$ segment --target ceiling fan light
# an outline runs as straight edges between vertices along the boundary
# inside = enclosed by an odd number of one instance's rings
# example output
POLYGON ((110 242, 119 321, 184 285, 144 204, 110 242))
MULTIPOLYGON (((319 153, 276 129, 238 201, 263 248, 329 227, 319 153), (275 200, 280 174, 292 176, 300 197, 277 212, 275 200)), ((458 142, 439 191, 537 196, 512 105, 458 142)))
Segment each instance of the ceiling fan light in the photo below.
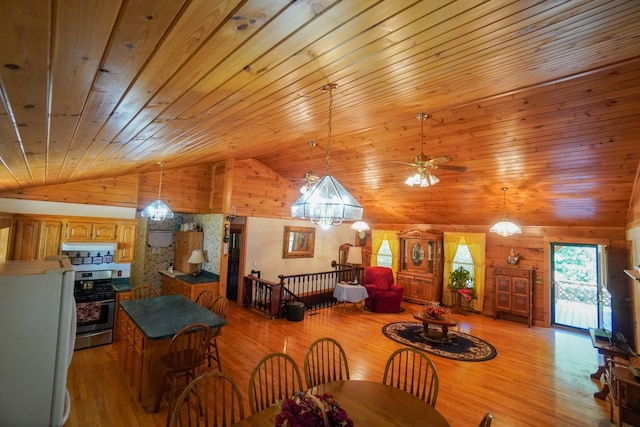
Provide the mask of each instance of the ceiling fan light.
POLYGON ((436 184, 441 181, 434 175, 428 172, 424 172, 422 173, 417 173, 407 178, 404 184, 411 186, 428 187, 436 184))

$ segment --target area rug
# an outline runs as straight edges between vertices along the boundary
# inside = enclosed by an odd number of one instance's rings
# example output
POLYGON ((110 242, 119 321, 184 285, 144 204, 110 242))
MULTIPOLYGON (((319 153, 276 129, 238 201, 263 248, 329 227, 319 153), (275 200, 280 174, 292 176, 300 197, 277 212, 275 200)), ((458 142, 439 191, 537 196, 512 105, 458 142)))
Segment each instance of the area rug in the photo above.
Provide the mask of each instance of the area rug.
POLYGON ((427 339, 424 336, 422 323, 410 322, 396 322, 385 325, 382 329, 383 334, 388 338, 399 343, 416 348, 425 352, 441 357, 461 361, 475 362, 491 360, 497 356, 497 351, 491 344, 477 337, 457 331, 449 330, 448 335, 452 338, 452 343, 448 345, 434 342, 427 339))

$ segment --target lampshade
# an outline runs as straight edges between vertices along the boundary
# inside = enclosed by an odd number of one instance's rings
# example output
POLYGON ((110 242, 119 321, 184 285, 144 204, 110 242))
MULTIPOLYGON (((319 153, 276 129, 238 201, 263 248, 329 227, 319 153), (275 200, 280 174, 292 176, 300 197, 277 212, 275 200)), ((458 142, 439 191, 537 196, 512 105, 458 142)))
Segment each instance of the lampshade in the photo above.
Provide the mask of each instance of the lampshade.
POLYGON ((350 228, 355 230, 359 232, 370 230, 370 228, 366 222, 362 221, 356 221, 356 222, 352 224, 350 228))
POLYGON ((330 176, 323 176, 319 182, 306 193, 302 195, 296 200, 292 206, 292 217, 309 219, 315 224, 325 228, 342 224, 344 220, 359 220, 362 218, 363 208, 344 188, 336 179, 330 176))
POLYGON ((506 191, 509 189, 506 187, 502 187, 503 195, 504 219, 494 225, 490 228, 490 232, 496 233, 501 236, 507 236, 521 233, 521 229, 515 224, 509 221, 508 221, 506 213, 506 191))
POLYGON ((521 229, 515 224, 509 221, 505 218, 504 220, 497 223, 491 227, 490 232, 496 233, 501 236, 507 236, 521 233, 521 229))
POLYGON ((146 207, 141 211, 141 217, 145 217, 149 218, 154 221, 159 221, 174 217, 174 214, 170 208, 161 200, 161 196, 163 173, 163 168, 164 162, 159 162, 156 164, 160 165, 160 176, 158 194, 158 198, 146 207))
POLYGON ((417 173, 407 178, 404 184, 411 186, 428 187, 436 184, 440 182, 440 181, 436 176, 432 174, 427 171, 422 171, 421 173, 417 173))
POLYGON ((362 247, 353 246, 351 248, 350 246, 348 253, 347 264, 362 264, 362 247))
POLYGON ((188 260, 188 263, 193 264, 200 264, 206 262, 202 250, 198 249, 194 249, 191 254, 188 260))
POLYGON ((292 218, 310 219, 312 223, 320 226, 325 229, 342 224, 344 220, 358 220, 362 219, 363 207, 345 189, 336 179, 330 176, 329 169, 331 134, 333 91, 337 86, 334 82, 321 87, 322 91, 328 91, 330 96, 327 150, 326 164, 328 173, 323 177, 296 200, 291 207, 292 218))

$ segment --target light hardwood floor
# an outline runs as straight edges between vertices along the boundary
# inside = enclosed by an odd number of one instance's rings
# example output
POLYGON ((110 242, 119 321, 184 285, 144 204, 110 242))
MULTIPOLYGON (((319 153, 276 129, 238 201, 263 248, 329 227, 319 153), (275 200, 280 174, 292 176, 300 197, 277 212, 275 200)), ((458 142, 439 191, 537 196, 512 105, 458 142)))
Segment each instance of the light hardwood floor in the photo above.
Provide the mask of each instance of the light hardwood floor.
MULTIPOLYGON (((453 427, 476 427, 486 412, 494 413, 493 426, 598 426, 600 420, 609 417, 609 403, 592 398, 601 385, 589 376, 602 363, 588 336, 560 329, 534 327, 529 329, 525 324, 490 318, 479 314, 460 316, 459 330, 485 339, 496 347, 498 355, 495 359, 484 362, 459 362, 432 356, 439 374, 440 388, 436 407, 453 427)), ((420 306, 404 303, 405 312, 397 314, 376 314, 364 311, 352 305, 342 306, 306 313, 303 322, 291 322, 284 319, 271 320, 231 303, 227 325, 218 339, 224 371, 234 377, 242 390, 247 416, 249 412, 246 391, 251 370, 260 358, 269 352, 282 351, 291 355, 302 369, 304 352, 309 344, 319 337, 328 336, 335 338, 343 345, 348 358, 352 379, 381 380, 387 357, 401 345, 385 337, 380 330, 387 323, 397 321, 414 321, 410 313, 420 310, 420 306)), ((116 344, 76 351, 69 371, 69 388, 72 398, 71 418, 65 427, 113 426, 152 427, 165 425, 166 407, 155 414, 147 414, 133 400, 119 370, 116 344)), ((416 426, 423 425, 416 419, 416 426)))

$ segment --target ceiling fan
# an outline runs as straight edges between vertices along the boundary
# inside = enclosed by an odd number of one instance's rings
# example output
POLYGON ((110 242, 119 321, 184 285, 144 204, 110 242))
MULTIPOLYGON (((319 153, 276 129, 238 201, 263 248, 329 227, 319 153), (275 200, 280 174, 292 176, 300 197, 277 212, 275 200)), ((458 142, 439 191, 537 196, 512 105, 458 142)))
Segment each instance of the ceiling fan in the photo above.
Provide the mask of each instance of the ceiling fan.
POLYGON ((449 170, 457 172, 462 172, 466 171, 466 167, 450 165, 443 165, 452 159, 448 156, 431 157, 424 154, 424 134, 423 129, 424 125, 424 121, 429 115, 425 113, 418 113, 417 117, 421 122, 421 151, 420 155, 413 157, 411 163, 394 161, 394 163, 406 164, 416 169, 416 173, 409 177, 404 183, 410 186, 414 186, 427 187, 435 184, 440 181, 436 176, 431 173, 432 170, 437 169, 449 170))
MULTIPOLYGON (((300 189, 300 192, 304 194, 317 182, 322 178, 314 174, 310 169, 309 171, 305 172, 302 178, 297 180, 305 181, 303 185, 300 189)), ((310 148, 310 167, 312 163, 312 157, 313 149, 316 145, 316 142, 312 141, 309 141, 308 144, 310 148)))

